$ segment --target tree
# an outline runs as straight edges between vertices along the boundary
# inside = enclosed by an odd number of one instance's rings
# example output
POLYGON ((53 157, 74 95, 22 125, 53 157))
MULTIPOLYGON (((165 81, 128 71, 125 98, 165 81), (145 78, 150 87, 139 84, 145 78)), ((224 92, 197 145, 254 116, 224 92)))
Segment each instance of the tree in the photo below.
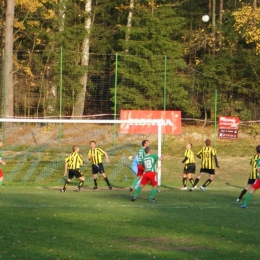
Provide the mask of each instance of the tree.
POLYGON ((85 67, 85 72, 83 76, 80 78, 81 88, 78 93, 73 113, 74 116, 83 116, 85 100, 86 92, 88 77, 89 54, 90 44, 90 36, 92 21, 91 13, 92 9, 92 0, 86 0, 85 5, 85 10, 86 14, 85 21, 85 37, 83 41, 82 48, 82 52, 81 65, 85 67))
POLYGON ((5 37, 5 42, 6 64, 6 105, 6 117, 13 117, 14 100, 13 81, 13 36, 14 16, 15 0, 10 0, 6 1, 6 16, 5 37))

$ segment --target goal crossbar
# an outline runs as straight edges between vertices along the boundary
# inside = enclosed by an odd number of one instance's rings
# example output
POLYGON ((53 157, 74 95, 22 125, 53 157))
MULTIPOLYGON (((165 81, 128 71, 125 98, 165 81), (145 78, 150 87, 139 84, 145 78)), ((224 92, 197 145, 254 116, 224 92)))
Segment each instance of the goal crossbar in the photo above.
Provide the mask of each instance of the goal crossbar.
MULTIPOLYGON (((0 122, 11 123, 52 123, 61 124, 65 123, 76 124, 114 124, 127 123, 132 124, 137 122, 134 120, 97 120, 75 119, 51 119, 19 118, 0 118, 0 122)), ((158 126, 158 133, 157 131, 158 139, 158 156, 161 157, 162 155, 161 151, 162 143, 162 132, 163 120, 157 119, 147 119, 142 122, 142 120, 138 121, 138 123, 142 123, 156 125, 158 126)), ((158 164, 158 174, 157 172, 158 180, 158 184, 160 187, 161 183, 161 162, 159 159, 158 164)))

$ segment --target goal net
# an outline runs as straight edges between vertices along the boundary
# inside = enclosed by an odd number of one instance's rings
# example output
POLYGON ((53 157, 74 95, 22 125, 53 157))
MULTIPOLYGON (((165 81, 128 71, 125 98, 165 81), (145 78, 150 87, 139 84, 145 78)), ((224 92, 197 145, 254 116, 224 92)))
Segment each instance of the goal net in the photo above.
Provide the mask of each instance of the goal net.
MULTIPOLYGON (((78 145, 84 160, 84 165, 81 169, 86 179, 85 186, 93 187, 93 181, 90 162, 87 159, 87 153, 90 148, 89 141, 95 140, 98 146, 108 153, 110 161, 109 163, 104 162, 105 172, 114 187, 123 188, 130 186, 134 177, 131 167, 131 162, 128 156, 135 156, 140 148, 142 140, 148 139, 152 148, 152 152, 161 156, 161 142, 162 124, 160 120, 151 120, 150 123, 158 125, 158 131, 156 135, 137 134, 120 134, 120 124, 125 123, 131 123, 131 120, 100 120, 38 119, 6 119, 0 118, 1 126, 1 132, 3 144, 2 151, 2 156, 6 163, 3 169, 6 185, 18 183, 34 183, 40 185, 61 185, 64 181, 64 160, 72 150, 72 145, 78 145)), ((158 182, 161 186, 161 163, 159 160, 158 165, 158 182)), ((105 185, 105 183, 100 182, 100 186, 105 185)), ((149 120, 142 123, 147 124, 149 120)))

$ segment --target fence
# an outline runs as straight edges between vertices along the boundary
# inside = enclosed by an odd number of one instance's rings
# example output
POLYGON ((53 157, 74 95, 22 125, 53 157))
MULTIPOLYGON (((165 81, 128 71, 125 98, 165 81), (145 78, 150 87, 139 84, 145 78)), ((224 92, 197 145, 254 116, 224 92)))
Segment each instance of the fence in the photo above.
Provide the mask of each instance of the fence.
MULTIPOLYGON (((258 120, 260 111, 260 93, 224 80, 195 70, 185 66, 180 60, 175 60, 165 56, 136 56, 116 54, 112 55, 89 54, 89 66, 81 66, 81 53, 59 49, 51 51, 37 51, 33 52, 19 51, 14 51, 14 117, 34 117, 39 118, 54 117, 71 117, 82 116, 92 118, 117 118, 121 109, 181 110, 184 122, 199 120, 212 120, 214 116, 214 105, 217 97, 218 101, 217 106, 218 115, 237 116, 242 120, 258 120), (86 78, 86 87, 82 85, 82 77, 86 78)), ((0 90, 1 102, 1 116, 5 117, 6 101, 5 94, 7 86, 5 80, 5 62, 4 55, 2 51, 1 56, 2 61, 0 90)))

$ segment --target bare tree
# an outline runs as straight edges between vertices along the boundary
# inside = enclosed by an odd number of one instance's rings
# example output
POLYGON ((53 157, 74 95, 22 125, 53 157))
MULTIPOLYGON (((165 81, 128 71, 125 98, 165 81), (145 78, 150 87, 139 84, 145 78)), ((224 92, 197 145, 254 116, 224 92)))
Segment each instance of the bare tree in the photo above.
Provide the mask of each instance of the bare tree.
MULTIPOLYGON (((128 12, 127 26, 125 40, 127 43, 130 39, 130 33, 132 25, 133 10, 134 6, 134 0, 130 0, 129 13, 128 12)), ((126 52, 130 51, 129 50, 127 45, 127 47, 126 52)))
POLYGON ((84 109, 85 100, 87 83, 88 81, 88 70, 87 68, 89 64, 89 54, 90 38, 90 34, 92 23, 91 15, 92 9, 92 0, 86 0, 85 5, 86 18, 85 21, 85 27, 86 35, 83 42, 82 47, 82 54, 81 65, 86 66, 86 70, 84 74, 80 80, 81 86, 81 88, 78 93, 73 111, 73 116, 77 116, 80 117, 83 115, 84 109))
POLYGON ((13 89, 13 32, 14 14, 15 0, 10 0, 6 1, 6 14, 5 35, 5 44, 6 66, 6 85, 7 83, 6 90, 6 117, 13 117, 14 98, 13 95, 14 94, 13 89))

